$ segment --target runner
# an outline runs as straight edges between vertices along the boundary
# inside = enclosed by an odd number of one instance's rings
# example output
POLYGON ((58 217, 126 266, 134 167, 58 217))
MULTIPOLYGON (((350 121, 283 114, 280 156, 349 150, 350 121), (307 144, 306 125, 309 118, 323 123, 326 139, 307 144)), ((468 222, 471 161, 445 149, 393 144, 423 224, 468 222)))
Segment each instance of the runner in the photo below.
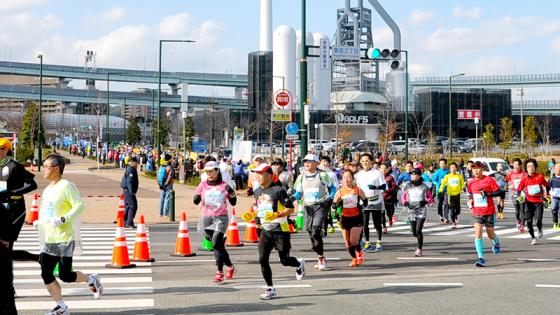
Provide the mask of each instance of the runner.
POLYGON ((405 164, 405 171, 401 173, 400 174, 397 180, 397 183, 399 187, 404 187, 405 184, 410 182, 411 178, 410 173, 413 169, 413 162, 411 161, 407 161, 405 164))
POLYGON ((492 177, 483 175, 483 170, 484 166, 482 162, 478 161, 472 164, 473 178, 468 184, 468 190, 469 196, 468 205, 474 218, 475 238, 474 242, 478 258, 475 264, 478 267, 486 267, 486 261, 484 257, 483 227, 486 227, 486 232, 493 245, 492 250, 494 254, 500 253, 500 241, 498 237, 494 232, 495 216, 495 208, 493 198, 500 195, 500 188, 492 177))
POLYGON ((449 219, 449 210, 447 202, 446 193, 447 189, 444 187, 443 191, 440 193, 441 182, 446 175, 450 172, 447 168, 447 161, 445 158, 441 158, 439 161, 440 168, 433 174, 432 180, 436 187, 436 195, 438 202, 438 213, 440 220, 441 224, 447 224, 449 219))
MULTIPOLYGON (((380 166, 380 170, 383 174, 385 178, 387 185, 387 190, 383 192, 383 198, 385 209, 386 214, 390 227, 393 226, 394 221, 395 205, 397 202, 397 194, 399 189, 397 185, 396 181, 392 175, 392 169, 389 165, 384 163, 380 166)), ((387 233, 387 229, 384 224, 384 233, 387 233)), ((385 224, 385 217, 382 222, 385 224)))
POLYGON ((500 187, 501 193, 499 196, 497 208, 498 212, 497 218, 501 220, 505 219, 504 208, 505 196, 507 187, 506 176, 503 171, 503 167, 502 164, 497 164, 496 168, 497 172, 492 175, 496 181, 499 187, 500 187))
POLYGON ((304 170, 297 178, 294 184, 295 194, 294 208, 299 200, 303 200, 305 212, 304 218, 305 220, 305 227, 310 237, 312 245, 312 249, 318 254, 318 269, 322 271, 327 269, 327 260, 324 256, 323 239, 322 229, 326 219, 327 213, 330 209, 326 207, 331 201, 335 194, 336 190, 327 173, 317 169, 319 161, 318 157, 313 154, 308 154, 303 158, 304 166, 304 170))
POLYGON ((517 199, 525 199, 525 219, 532 239, 531 241, 531 245, 536 245, 537 241, 534 233, 533 220, 535 217, 537 221, 537 227, 539 231, 538 237, 543 238, 542 222, 543 214, 543 197, 547 200, 549 185, 542 174, 537 173, 538 164, 536 160, 532 158, 525 160, 525 167, 527 171, 527 175, 522 178, 517 189, 517 192, 524 192, 525 197, 521 196, 517 199))
MULTIPOLYGON (((325 155, 321 157, 321 163, 319 168, 328 174, 336 190, 340 187, 340 181, 335 171, 332 167, 331 161, 330 157, 325 155)), ((325 220, 323 237, 326 237, 328 235, 325 233, 334 233, 333 216, 330 210, 331 208, 331 204, 327 204, 327 219, 325 220)), ((332 204, 332 199, 328 201, 332 204)))
POLYGON ((225 234, 229 221, 226 198, 232 206, 236 205, 237 198, 233 189, 223 181, 218 163, 214 161, 210 161, 205 164, 204 170, 209 178, 205 181, 200 183, 196 189, 193 201, 195 205, 200 205, 201 213, 198 226, 199 233, 203 233, 207 239, 212 241, 213 248, 217 269, 213 283, 222 284, 225 280, 222 266, 227 265, 227 270, 225 276, 226 279, 232 279, 234 275, 235 269, 225 248, 225 234))
POLYGON ((523 234, 525 230, 524 226, 525 224, 525 203, 519 200, 520 195, 524 192, 518 193, 517 189, 522 178, 526 176, 526 172, 522 168, 522 161, 518 158, 513 159, 513 169, 506 177, 506 182, 509 183, 509 190, 511 194, 512 202, 514 204, 516 216, 517 223, 516 228, 523 234))
MULTIPOLYGON (((256 177, 254 173, 250 173, 247 183, 248 188, 247 191, 247 196, 252 196, 254 191, 258 188, 258 183, 256 179, 256 177)), ((253 159, 253 163, 249 166, 249 170, 256 168, 259 164, 265 163, 264 157, 261 155, 256 155, 253 159)))
POLYGON ((363 209, 363 230, 366 242, 364 245, 364 251, 368 252, 372 251, 369 232, 369 218, 371 217, 378 236, 375 248, 376 252, 382 251, 382 228, 383 202, 382 191, 386 191, 386 185, 385 176, 378 170, 372 168, 373 157, 368 153, 366 153, 361 156, 360 161, 363 169, 355 175, 355 179, 357 186, 363 190, 368 199, 368 203, 363 209))
POLYGON ((550 192, 552 199, 552 206, 553 228, 556 231, 560 229, 558 222, 558 212, 560 205, 560 163, 557 163, 554 167, 554 173, 552 177, 549 182, 550 188, 550 192))
POLYGON ((450 173, 443 178, 439 189, 439 193, 443 194, 444 189, 447 189, 448 201, 448 206, 450 210, 451 214, 451 222, 453 223, 452 230, 457 228, 458 215, 459 216, 461 209, 460 201, 461 193, 465 185, 464 179, 462 175, 457 172, 458 167, 456 163, 454 162, 450 164, 450 173))
POLYGON ((290 193, 292 189, 293 185, 293 180, 294 182, 293 176, 290 172, 284 169, 284 163, 281 159, 277 159, 272 162, 271 166, 273 170, 273 177, 276 176, 284 189, 289 195, 291 195, 290 193))
POLYGON ((417 248, 414 255, 415 257, 419 257, 423 256, 422 247, 423 249, 423 234, 422 230, 425 222, 428 216, 427 207, 428 204, 433 204, 434 200, 429 187, 424 183, 424 179, 421 177, 422 173, 421 169, 415 168, 410 172, 411 176, 411 181, 404 186, 402 197, 402 202, 408 211, 408 219, 410 222, 412 233, 417 239, 417 248))
POLYGON ((62 178, 65 165, 64 158, 57 154, 49 154, 43 162, 43 168, 44 178, 48 180, 50 184, 43 190, 39 218, 37 224, 39 231, 41 246, 40 254, 41 276, 46 287, 52 299, 57 304, 47 315, 61 315, 70 314, 68 307, 63 299, 60 285, 53 275, 56 266, 59 265, 59 277, 63 282, 72 283, 88 283, 90 289, 96 299, 102 298, 103 287, 97 274, 87 275, 81 272, 72 272, 73 254, 76 244, 75 240, 79 239, 79 229, 75 230, 74 224, 79 221, 84 209, 84 205, 79 192, 74 184, 62 178))
POLYGON ((350 266, 353 267, 363 264, 363 253, 359 243, 363 223, 362 212, 359 206, 359 200, 362 200, 364 206, 367 206, 367 199, 364 192, 354 184, 354 175, 352 171, 348 170, 343 172, 342 186, 336 193, 334 197, 332 207, 335 212, 338 207, 342 207, 341 219, 342 233, 346 247, 352 258, 350 266))
POLYGON ((263 294, 260 295, 260 299, 268 300, 278 296, 277 289, 273 287, 272 272, 269 261, 270 255, 273 249, 276 248, 281 262, 283 266, 287 266, 296 267, 296 280, 302 280, 305 274, 305 264, 303 258, 297 259, 290 256, 291 245, 289 224, 287 219, 293 211, 292 201, 288 196, 282 185, 272 185, 272 179, 273 171, 269 165, 263 163, 252 170, 259 184, 259 188, 254 191, 257 213, 248 212, 243 214, 243 219, 247 222, 258 216, 261 221, 261 231, 258 244, 259 256, 259 260, 263 277, 268 287, 263 294))

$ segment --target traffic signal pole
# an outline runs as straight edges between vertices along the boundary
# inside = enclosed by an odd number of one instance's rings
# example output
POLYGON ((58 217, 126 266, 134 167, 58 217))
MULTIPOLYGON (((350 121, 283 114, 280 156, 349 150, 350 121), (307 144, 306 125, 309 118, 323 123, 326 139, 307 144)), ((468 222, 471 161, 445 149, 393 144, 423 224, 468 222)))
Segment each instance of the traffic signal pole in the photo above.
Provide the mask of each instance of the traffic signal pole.
POLYGON ((300 70, 300 108, 300 116, 301 144, 300 157, 304 157, 308 151, 308 127, 305 123, 305 107, 307 100, 307 51, 306 34, 307 36, 306 27, 306 0, 301 0, 301 49, 300 70))

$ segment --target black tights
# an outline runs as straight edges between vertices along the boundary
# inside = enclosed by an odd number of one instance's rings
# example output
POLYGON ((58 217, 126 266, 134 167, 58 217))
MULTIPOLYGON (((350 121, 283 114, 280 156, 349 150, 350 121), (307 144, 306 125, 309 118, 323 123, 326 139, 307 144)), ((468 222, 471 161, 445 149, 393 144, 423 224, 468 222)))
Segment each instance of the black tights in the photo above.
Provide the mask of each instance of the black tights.
POLYGON ((45 285, 52 284, 55 280, 53 273, 58 263, 59 266, 59 277, 63 282, 70 283, 75 282, 77 278, 77 273, 72 271, 72 257, 63 257, 53 256, 45 253, 41 253, 40 256, 41 272, 41 276, 43 280, 45 285))
MULTIPOLYGON (((262 274, 267 286, 272 287, 273 285, 272 276, 272 272, 269 261, 269 258, 273 248, 273 246, 262 246, 259 243, 259 262, 261 266, 261 270, 262 274)), ((284 251, 278 251, 279 258, 283 266, 299 267, 300 265, 299 261, 295 257, 291 257, 289 250, 284 251)))
POLYGON ((370 216, 371 216, 376 232, 377 232, 378 240, 381 241, 382 237, 382 219, 383 211, 377 210, 365 210, 367 211, 363 211, 363 216, 364 220, 363 230, 365 238, 365 239, 368 243, 370 241, 369 236, 369 220, 370 216))
POLYGON ((213 248, 216 264, 218 271, 223 272, 223 268, 224 264, 229 267, 233 265, 231 261, 228 253, 225 248, 225 239, 223 233, 212 230, 205 230, 207 239, 210 239, 212 242, 213 248))
POLYGON ((27 251, 21 250, 13 250, 14 242, 10 242, 9 244, 9 248, 12 253, 12 260, 15 261, 32 261, 39 262, 39 256, 38 254, 34 254, 27 251))
POLYGON ((413 234, 413 236, 417 238, 417 247, 422 250, 423 244, 423 234, 422 230, 426 219, 424 218, 416 218, 416 220, 410 222, 413 234))
POLYGON ((535 238, 533 224, 534 217, 537 221, 536 223, 538 230, 541 231, 542 229, 543 207, 543 203, 537 203, 527 202, 525 203, 526 207, 526 220, 529 233, 531 237, 531 238, 535 238))

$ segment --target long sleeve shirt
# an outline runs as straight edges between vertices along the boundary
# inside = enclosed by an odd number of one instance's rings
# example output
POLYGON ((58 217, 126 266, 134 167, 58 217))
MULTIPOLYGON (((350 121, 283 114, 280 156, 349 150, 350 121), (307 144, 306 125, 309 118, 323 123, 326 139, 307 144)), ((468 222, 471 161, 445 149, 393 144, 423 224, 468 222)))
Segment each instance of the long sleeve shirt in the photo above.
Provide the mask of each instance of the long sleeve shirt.
POLYGON ((461 192, 465 186, 465 182, 463 177, 461 174, 457 173, 455 174, 449 173, 442 179, 441 184, 439 188, 439 193, 443 192, 446 187, 448 195, 453 196, 460 195, 461 192))

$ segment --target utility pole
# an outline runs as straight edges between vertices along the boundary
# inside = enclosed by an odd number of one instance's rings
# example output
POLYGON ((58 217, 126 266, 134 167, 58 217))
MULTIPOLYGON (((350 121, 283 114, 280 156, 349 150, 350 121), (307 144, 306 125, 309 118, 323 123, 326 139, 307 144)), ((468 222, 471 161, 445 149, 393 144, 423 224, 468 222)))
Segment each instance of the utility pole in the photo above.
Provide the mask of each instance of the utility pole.
POLYGON ((300 70, 300 127, 301 133, 300 156, 303 157, 307 154, 308 150, 308 127, 305 123, 305 106, 307 102, 307 49, 306 38, 307 34, 306 29, 306 0, 301 0, 301 49, 300 70))
POLYGON ((520 119, 521 133, 521 137, 520 142, 521 140, 521 145, 523 148, 523 152, 524 150, 524 111, 523 113, 524 107, 524 89, 522 88, 519 89, 520 101, 520 119))

